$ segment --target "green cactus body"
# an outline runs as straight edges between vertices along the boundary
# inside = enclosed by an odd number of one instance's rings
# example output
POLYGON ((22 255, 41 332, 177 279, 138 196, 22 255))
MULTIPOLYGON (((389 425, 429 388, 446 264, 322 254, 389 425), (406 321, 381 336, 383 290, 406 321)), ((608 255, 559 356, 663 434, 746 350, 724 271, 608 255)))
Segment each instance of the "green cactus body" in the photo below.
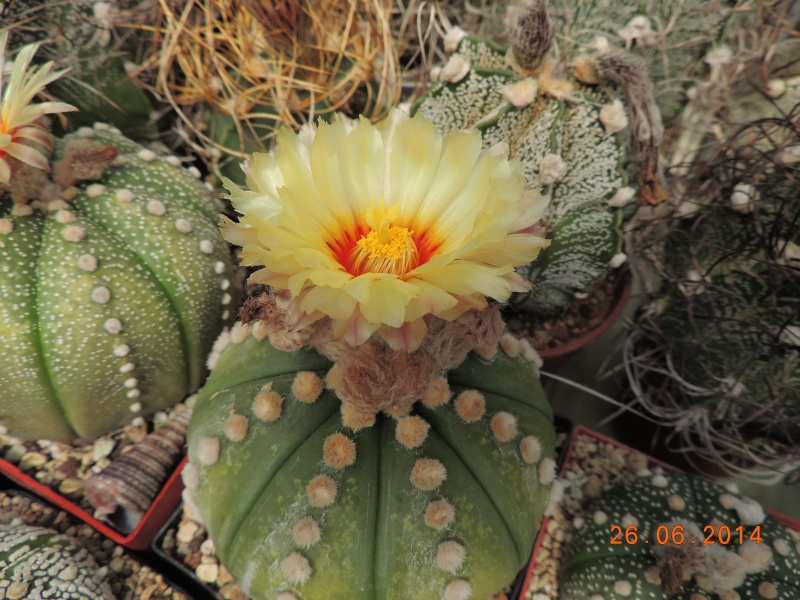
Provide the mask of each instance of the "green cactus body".
POLYGON ((114 146, 119 154, 101 178, 77 188, 69 204, 62 200, 32 206, 14 205, 8 197, 2 198, 0 249, 0 383, 3 390, 0 424, 17 437, 57 440, 92 438, 176 403, 202 383, 205 358, 232 304, 230 256, 217 228, 217 211, 210 193, 174 159, 161 158, 106 127, 84 129, 57 142, 56 160, 70 141, 83 140, 114 146))
MULTIPOLYGON (((506 51, 494 43, 475 38, 464 38, 452 60, 463 60, 470 66, 467 74, 456 83, 438 81, 414 108, 434 122, 441 131, 475 127, 482 132, 485 148, 504 141, 509 145, 511 157, 521 161, 527 182, 534 188, 542 188, 552 197, 546 218, 553 244, 534 262, 518 270, 536 286, 534 291, 520 308, 543 315, 555 314, 572 299, 573 295, 610 274, 609 261, 620 252, 622 210, 609 206, 608 201, 628 183, 625 148, 615 134, 609 134, 600 117, 601 110, 613 101, 604 91, 573 82, 572 100, 554 98, 540 89, 531 103, 518 109, 508 98, 508 87, 527 80, 506 66, 506 51), (557 157, 563 162, 560 174, 541 173, 545 155, 557 157)), ((633 189, 627 188, 622 193, 633 195, 633 189)))
POLYGON ((0 598, 10 599, 89 600, 112 600, 114 596, 110 587, 99 572, 98 566, 90 554, 73 539, 46 528, 23 525, 0 525, 0 598))
POLYGON ((435 407, 417 402, 411 416, 396 420, 381 413, 374 424, 353 432, 344 427, 338 398, 321 383, 331 363, 313 351, 280 352, 265 341, 236 337, 223 352, 196 404, 188 438, 190 461, 183 476, 205 521, 222 561, 251 597, 259 599, 460 599, 485 597, 509 583, 526 560, 540 522, 549 484, 554 476, 554 433, 551 414, 533 367, 521 359, 499 354, 489 363, 472 356, 449 375, 450 390, 458 399, 435 407), (461 419, 468 411, 458 401, 477 396, 486 403, 470 424, 461 419), (513 415, 513 431, 503 427, 498 413, 513 415), (258 403, 271 399, 274 404, 268 415, 258 409, 258 403))
POLYGON ((610 0, 558 0, 550 3, 550 14, 561 37, 557 45, 563 44, 562 52, 571 58, 593 42, 597 36, 604 36, 611 44, 625 47, 645 62, 650 76, 655 85, 658 105, 666 122, 673 120, 686 103, 685 91, 705 67, 701 59, 723 35, 728 19, 742 10, 743 2, 732 0, 672 0, 621 2, 610 0))
POLYGON ((39 53, 39 60, 54 60, 58 68, 70 68, 68 76, 50 84, 47 90, 56 97, 77 107, 81 111, 69 117, 72 126, 90 126, 97 120, 113 123, 132 136, 155 136, 159 131, 151 117, 154 107, 148 95, 128 78, 125 68, 125 56, 136 56, 136 43, 129 35, 122 35, 114 31, 115 23, 132 23, 143 14, 149 19, 149 13, 141 11, 137 0, 124 0, 105 2, 82 0, 67 2, 47 2, 40 0, 21 0, 6 4, 2 20, 9 26, 12 50, 29 43, 40 42, 44 44, 39 53))
POLYGON ((607 600, 639 599, 690 600, 702 598, 738 598, 742 600, 771 599, 788 600, 800 597, 800 556, 796 534, 768 515, 754 502, 731 493, 721 486, 701 477, 681 474, 655 474, 611 489, 588 508, 584 524, 575 536, 569 559, 562 566, 560 596, 563 600, 587 600, 601 597, 607 600), (677 569, 677 577, 684 576, 680 590, 672 594, 662 593, 662 563, 677 569), (616 531, 618 525, 622 531, 618 545, 610 542, 616 531), (630 543, 634 530, 638 537, 635 543, 630 543), (630 537, 625 541, 626 527, 630 537), (683 540, 676 533, 683 533, 683 540))

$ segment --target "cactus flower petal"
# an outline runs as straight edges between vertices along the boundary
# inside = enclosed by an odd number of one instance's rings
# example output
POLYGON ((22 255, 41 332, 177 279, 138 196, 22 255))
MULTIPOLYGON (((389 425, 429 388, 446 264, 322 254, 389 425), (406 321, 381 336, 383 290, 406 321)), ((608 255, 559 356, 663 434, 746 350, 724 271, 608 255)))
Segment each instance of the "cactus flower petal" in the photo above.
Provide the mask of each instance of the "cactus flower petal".
POLYGON ((486 306, 487 298, 505 301, 512 292, 528 287, 514 272, 514 267, 529 263, 550 242, 521 229, 541 214, 548 199, 526 188, 519 164, 508 160, 508 147, 502 143, 482 152, 479 132, 458 131, 442 136, 433 124, 422 116, 410 118, 397 109, 375 126, 365 119, 354 123, 341 119, 305 128, 299 136, 284 128, 278 135, 276 148, 271 154, 255 154, 244 166, 249 191, 226 181, 234 207, 242 215, 238 223, 225 219, 222 236, 243 248, 243 264, 264 267, 251 276, 251 280, 289 291, 292 303, 304 314, 332 318, 334 334, 357 346, 376 332, 393 346, 414 350, 427 332, 423 319, 428 313, 451 321, 470 308, 486 306))

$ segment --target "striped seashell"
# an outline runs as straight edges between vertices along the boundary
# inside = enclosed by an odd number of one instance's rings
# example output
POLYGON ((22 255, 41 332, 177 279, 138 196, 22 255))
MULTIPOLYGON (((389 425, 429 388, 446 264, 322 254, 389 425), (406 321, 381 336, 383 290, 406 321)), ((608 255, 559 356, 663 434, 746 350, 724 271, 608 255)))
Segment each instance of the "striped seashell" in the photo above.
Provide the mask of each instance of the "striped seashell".
POLYGON ((158 428, 123 454, 112 461, 107 468, 87 480, 84 487, 86 495, 95 508, 94 518, 106 521, 122 532, 129 533, 134 530, 184 453, 186 433, 193 410, 186 409, 158 428))

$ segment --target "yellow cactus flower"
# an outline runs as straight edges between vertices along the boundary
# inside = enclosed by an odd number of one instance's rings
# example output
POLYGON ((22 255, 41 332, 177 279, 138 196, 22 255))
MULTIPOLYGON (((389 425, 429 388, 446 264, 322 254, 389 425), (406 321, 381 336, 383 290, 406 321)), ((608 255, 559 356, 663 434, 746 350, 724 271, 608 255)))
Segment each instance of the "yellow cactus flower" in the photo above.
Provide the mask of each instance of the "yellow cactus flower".
POLYGON ((12 157, 22 162, 43 170, 49 170, 48 160, 39 150, 27 144, 32 141, 51 151, 53 144, 52 137, 40 121, 43 115, 78 110, 74 106, 59 102, 31 103, 33 99, 44 87, 64 74, 67 71, 51 72, 52 62, 29 69, 31 59, 38 48, 38 44, 25 45, 17 54, 6 83, 6 48, 8 31, 0 33, 0 113, 0 183, 9 184, 11 177, 11 165, 7 157, 12 157))
POLYGON ((394 349, 416 350, 427 331, 426 315, 451 321, 470 309, 484 309, 489 298, 505 302, 513 291, 526 291, 530 286, 513 268, 531 262, 549 242, 530 233, 549 200, 526 186, 520 164, 509 159, 506 143, 482 151, 479 131, 455 131, 443 136, 421 114, 411 118, 396 109, 374 126, 365 117, 356 123, 343 119, 303 127, 298 136, 286 127, 278 133, 275 149, 270 154, 256 153, 244 166, 249 190, 243 190, 229 180, 224 181, 236 210, 242 215, 238 223, 224 218, 223 237, 242 248, 242 265, 265 267, 251 274, 250 282, 271 285, 303 322, 310 323, 327 316, 332 320, 334 337, 358 346, 376 332, 394 349))

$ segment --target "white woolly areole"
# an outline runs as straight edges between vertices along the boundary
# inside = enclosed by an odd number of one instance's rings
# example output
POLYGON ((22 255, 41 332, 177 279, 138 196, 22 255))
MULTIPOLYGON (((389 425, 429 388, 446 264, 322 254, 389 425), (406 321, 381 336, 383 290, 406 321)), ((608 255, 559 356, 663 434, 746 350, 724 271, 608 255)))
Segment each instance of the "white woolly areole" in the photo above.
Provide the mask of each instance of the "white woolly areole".
POLYGON ((557 508, 564 496, 565 490, 565 483, 561 480, 555 480, 552 484, 549 491, 548 498, 544 513, 545 516, 553 516, 557 508))
POLYGON ((457 579, 450 582, 445 588, 442 596, 442 600, 469 600, 472 591, 471 586, 468 581, 461 579, 457 579))
POLYGON ((615 269, 621 267, 627 260, 628 256, 624 253, 621 252, 616 254, 610 259, 608 263, 610 268, 615 269))
POLYGON ((138 384, 138 379, 133 377, 132 377, 128 379, 123 383, 124 387, 131 388, 135 388, 138 384))
POLYGON ((182 477, 184 484, 188 489, 193 490, 199 485, 200 477, 199 470, 196 465, 187 462, 182 471, 182 477))
POLYGON ((182 163, 181 162, 180 158, 176 156, 167 156, 165 160, 171 165, 173 166, 180 167, 182 163))
POLYGON ((30 216, 33 212, 33 207, 27 204, 15 203, 12 209, 11 214, 14 216, 21 217, 30 216))
POLYGON ((622 103, 619 99, 615 99, 609 104, 603 106, 600 111, 599 118, 605 129, 607 134, 611 135, 627 127, 629 121, 622 103))
POLYGON ((539 478, 541 483, 547 485, 553 482, 556 476, 555 467, 556 466, 555 461, 551 458, 547 457, 542 460, 539 465, 539 478))
POLYGON ((772 550, 768 544, 760 543, 752 540, 748 540, 738 547, 738 553, 744 562, 746 566, 748 573, 757 573, 762 572, 768 569, 772 563, 773 559, 773 555, 772 550))
POLYGON ((185 234, 189 233, 193 230, 193 226, 191 222, 184 218, 180 218, 175 220, 175 228, 181 233, 185 233, 185 234))
POLYGON ((157 158, 157 154, 153 151, 149 149, 141 149, 137 154, 138 158, 147 162, 153 161, 157 158))
POLYGON ((455 574, 464 562, 466 552, 464 546, 455 541, 449 540, 440 543, 437 550, 436 562, 438 567, 443 570, 455 574))
POLYGON ((293 594, 289 592, 283 592, 278 595, 277 600, 298 600, 296 596, 293 594))
POLYGON ((130 405, 129 407, 129 411, 134 413, 138 413, 141 412, 142 408, 142 404, 140 402, 136 402, 136 403, 130 405))
POLYGON ((592 518, 596 525, 601 525, 607 522, 608 518, 606 513, 598 510, 594 512, 592 518))
POLYGON ((539 184, 544 186, 553 184, 561 180, 567 174, 567 164, 559 155, 548 153, 541 160, 539 166, 539 184))
POLYGON ((243 415, 233 414, 227 418, 223 429, 227 438, 233 442, 240 442, 244 440, 247 434, 249 426, 249 419, 243 415))
POLYGON ((736 512, 742 525, 761 525, 767 516, 761 505, 753 499, 745 497, 740 499, 734 497, 732 507, 736 512))
POLYGON ((66 210, 60 210, 55 214, 56 221, 62 224, 68 224, 73 222, 77 219, 75 215, 72 211, 66 210))
POLYGON ((626 580, 617 580, 614 584, 614 590, 618 595, 623 596, 630 596, 633 590, 632 586, 630 582, 626 580))
POLYGON ((777 553, 782 556, 789 556, 791 553, 791 547, 788 541, 780 538, 773 541, 773 547, 777 553))
POLYGON ((217 261, 214 266, 214 272, 218 274, 222 274, 225 270, 225 263, 222 261, 217 261))
POLYGON ((619 189, 608 201, 608 206, 614 208, 620 208, 630 203, 635 199, 636 191, 634 188, 625 186, 619 189))
POLYGON ((131 421, 131 425, 135 427, 140 427, 145 425, 145 421, 143 417, 139 416, 138 416, 131 421))
POLYGON ((166 212, 166 207, 164 203, 158 200, 150 200, 146 206, 146 210, 151 214, 155 216, 163 216, 166 212))
POLYGON ((209 239, 204 239, 199 242, 198 246, 201 252, 208 254, 212 254, 214 250, 213 244, 209 239))
POLYGON ((451 56, 440 72, 439 79, 449 83, 455 83, 462 80, 470 72, 470 62, 463 57, 457 54, 451 56))
POLYGON ((514 83, 506 85, 500 88, 500 94, 511 104, 517 108, 523 108, 531 104, 535 101, 538 90, 538 83, 536 79, 532 78, 527 78, 514 83))
POLYGON ((512 441, 518 435, 517 418, 510 413, 502 411, 494 415, 490 421, 490 425, 493 435, 497 441, 502 443, 512 441))
POLYGON ((220 443, 219 439, 210 437, 204 437, 199 440, 197 448, 197 454, 198 460, 202 465, 209 466, 214 464, 218 461, 220 452, 220 443))
POLYGON ((522 438, 519 445, 520 450, 523 461, 528 464, 533 464, 539 461, 541 457, 542 449, 540 442, 534 435, 529 435, 522 438))
POLYGON ((115 192, 115 196, 118 201, 125 202, 130 202, 136 198, 136 194, 130 190, 125 188, 121 188, 123 189, 119 189, 115 192))
POLYGON ((469 34, 458 26, 456 26, 449 29, 444 36, 444 48, 446 53, 451 54, 456 51, 461 41, 469 34))
POLYGON ((107 287, 103 286, 98 286, 93 289, 91 293, 91 297, 93 301, 99 304, 105 304, 109 302, 111 298, 111 291, 107 287))
POLYGON ((293 538, 296 544, 302 548, 309 548, 317 544, 321 540, 322 534, 321 528, 317 521, 312 516, 305 516, 296 523, 293 529, 293 538))
POLYGON ((92 138, 96 136, 95 132, 92 128, 88 127, 80 127, 77 131, 77 135, 82 138, 92 138))
POLYGON ((94 183, 86 187, 85 193, 91 198, 95 198, 100 196, 106 192, 106 186, 98 183, 94 183))
POLYGON ((113 354, 119 357, 123 357, 127 356, 130 352, 130 347, 126 344, 120 344, 114 347, 113 354))
POLYGON ((122 332, 122 322, 117 318, 112 317, 108 319, 104 322, 104 328, 108 333, 115 334, 122 332))
POLYGON ((86 238, 86 231, 79 226, 70 225, 64 228, 62 232, 62 236, 64 240, 71 242, 79 242, 86 238))
POLYGON ((303 584, 309 579, 312 573, 312 568, 307 558, 298 552, 293 552, 281 562, 281 569, 283 573, 292 584, 303 584))
POLYGON ((199 179, 200 179, 202 175, 200 171, 197 167, 193 166, 189 166, 187 170, 194 178, 199 179))

